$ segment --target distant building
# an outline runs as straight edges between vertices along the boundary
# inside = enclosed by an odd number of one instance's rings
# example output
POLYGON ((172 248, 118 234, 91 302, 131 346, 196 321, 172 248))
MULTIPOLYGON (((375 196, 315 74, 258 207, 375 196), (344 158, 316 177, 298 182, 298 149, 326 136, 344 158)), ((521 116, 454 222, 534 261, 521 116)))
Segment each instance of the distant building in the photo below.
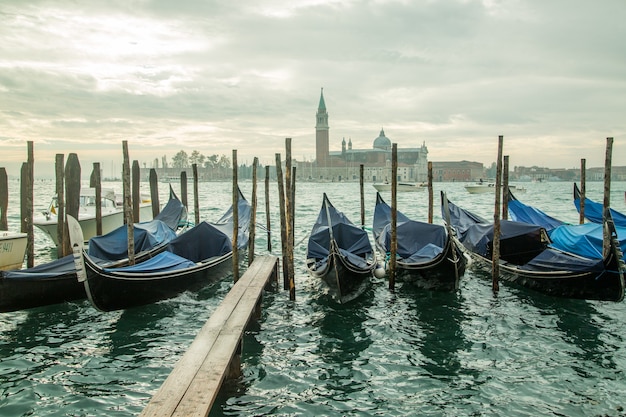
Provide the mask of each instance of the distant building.
MULTIPOLYGON (((380 131, 379 136, 375 138, 371 149, 353 149, 350 137, 347 144, 344 137, 341 143, 341 151, 329 151, 329 118, 322 90, 316 115, 316 147, 315 176, 310 179, 331 180, 347 180, 358 179, 360 164, 364 165, 364 179, 368 181, 379 182, 391 180, 392 141, 385 134, 384 129, 380 131)), ((397 148, 398 174, 398 181, 423 182, 427 180, 428 164, 427 160, 428 150, 424 141, 421 146, 412 148, 397 148)), ((310 166, 311 172, 314 166, 310 166)))
POLYGON ((484 167, 482 163, 476 162, 464 161, 444 162, 432 162, 433 177, 433 181, 438 182, 472 181, 476 181, 485 177, 484 167))

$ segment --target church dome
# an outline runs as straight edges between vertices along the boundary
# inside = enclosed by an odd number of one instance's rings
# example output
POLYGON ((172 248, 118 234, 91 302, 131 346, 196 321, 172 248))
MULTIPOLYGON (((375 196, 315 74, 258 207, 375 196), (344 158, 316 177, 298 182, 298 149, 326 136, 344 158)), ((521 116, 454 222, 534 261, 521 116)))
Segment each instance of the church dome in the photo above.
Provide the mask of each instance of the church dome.
POLYGON ((389 150, 390 150, 392 145, 390 139, 386 137, 383 129, 381 129, 379 137, 378 137, 374 140, 373 147, 378 149, 389 150))

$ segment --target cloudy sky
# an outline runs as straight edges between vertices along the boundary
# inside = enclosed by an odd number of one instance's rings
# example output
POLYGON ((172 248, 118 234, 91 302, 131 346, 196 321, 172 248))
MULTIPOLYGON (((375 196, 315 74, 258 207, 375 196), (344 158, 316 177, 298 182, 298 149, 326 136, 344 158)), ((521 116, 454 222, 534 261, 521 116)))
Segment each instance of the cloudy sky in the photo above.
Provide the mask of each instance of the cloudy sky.
POLYGON ((381 128, 398 147, 414 147, 426 143, 431 161, 471 160, 491 164, 497 157, 497 135, 504 135, 504 153, 513 165, 577 168, 584 157, 588 167, 604 165, 606 137, 614 137, 613 165, 626 165, 626 6, 624 0, 585 1, 581 0, 374 0, 251 0, 114 0, 81 2, 73 0, 3 0, 0 4, 0 147, 3 163, 11 175, 19 175, 19 166, 26 158, 26 140, 35 141, 35 175, 52 174, 55 153, 77 152, 85 172, 96 161, 101 163, 105 176, 121 169, 122 141, 129 141, 130 157, 148 165, 165 154, 169 159, 180 150, 231 156, 237 148, 239 163, 251 162, 256 155, 263 164, 274 164, 276 152, 284 155, 285 137, 292 137, 293 156, 301 161, 314 159, 315 115, 322 86, 329 114, 331 150, 340 150, 342 138, 351 139, 355 149, 371 148, 381 128))

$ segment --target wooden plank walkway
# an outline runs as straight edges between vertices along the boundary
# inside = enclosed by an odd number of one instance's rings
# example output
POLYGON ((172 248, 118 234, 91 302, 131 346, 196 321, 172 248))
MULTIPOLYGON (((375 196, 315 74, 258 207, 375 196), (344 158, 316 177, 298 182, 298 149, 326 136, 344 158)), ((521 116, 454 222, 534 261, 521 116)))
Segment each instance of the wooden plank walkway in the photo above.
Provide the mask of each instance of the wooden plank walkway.
POLYGON ((272 279, 278 280, 278 258, 271 256, 261 256, 256 258, 243 275, 232 288, 221 303, 201 329, 194 341, 140 415, 141 417, 202 416, 208 415, 223 382, 233 371, 236 375, 239 371, 240 350, 243 333, 254 314, 259 316, 261 297, 264 289, 272 279))

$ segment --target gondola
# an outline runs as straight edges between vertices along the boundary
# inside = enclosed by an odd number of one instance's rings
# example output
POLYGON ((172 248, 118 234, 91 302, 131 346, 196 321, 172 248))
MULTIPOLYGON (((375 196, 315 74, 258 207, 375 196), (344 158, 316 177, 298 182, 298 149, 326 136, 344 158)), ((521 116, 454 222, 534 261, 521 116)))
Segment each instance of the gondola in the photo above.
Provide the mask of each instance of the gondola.
MULTIPOLYGON (((624 273, 625 269, 621 251, 618 246, 614 226, 610 217, 604 225, 610 230, 610 249, 604 259, 591 259, 550 247, 546 230, 541 226, 506 220, 501 221, 500 253, 499 268, 501 278, 552 296, 592 300, 621 301, 624 296, 624 273)), ((446 195, 442 191, 442 214, 449 222, 455 230, 455 237, 474 261, 474 265, 488 271, 492 271, 493 224, 470 212, 455 205, 447 199, 446 195)))
POLYGON ((356 298, 365 291, 377 264, 368 234, 363 228, 355 225, 341 212, 334 207, 324 192, 322 206, 309 238, 307 249, 306 264, 309 273, 314 277, 321 278, 328 288, 330 296, 340 303, 346 303, 356 298))
MULTIPOLYGON (((412 220, 398 210, 396 231, 397 241, 396 263, 398 279, 410 281, 422 287, 431 289, 452 290, 458 289, 459 279, 464 273, 466 264, 466 258, 450 236, 445 226, 412 220)), ((384 258, 388 258, 391 248, 391 208, 377 192, 372 229, 376 248, 384 258)))
MULTIPOLYGON (((603 204, 589 199, 585 196, 584 203, 584 217, 591 222, 602 224, 603 222, 603 204)), ((611 208, 610 211, 612 217, 615 225, 619 227, 626 227, 626 215, 611 208)), ((573 194, 574 204, 578 212, 580 213, 581 205, 581 191, 575 182, 573 194)))
MULTIPOLYGON (((551 216, 539 209, 525 204, 515 197, 510 190, 507 197, 508 203, 508 210, 511 220, 534 224, 544 227, 550 239, 550 246, 568 252, 592 259, 601 259, 603 250, 603 225, 597 223, 569 224, 551 216)), ((618 243, 623 255, 626 250, 626 227, 616 226, 615 227, 618 243)))
MULTIPOLYGON (((84 285, 78 281, 73 256, 69 255, 59 259, 27 269, 7 271, 0 271, 0 312, 8 312, 78 300, 86 298, 84 285)), ((187 217, 187 210, 170 188, 170 199, 164 208, 153 220, 135 224, 134 232, 136 256, 137 260, 147 259, 164 250, 169 241, 176 237, 175 230, 184 228, 187 217)), ((127 226, 120 226, 119 228, 105 235, 89 239, 89 249, 95 262, 110 268, 128 265, 127 241, 127 226)))
MULTIPOLYGON (((147 260, 126 267, 114 268, 103 267, 84 251, 81 244, 80 228, 75 219, 68 217, 68 221, 78 279, 84 286, 86 294, 93 306, 102 311, 120 310, 148 304, 174 297, 183 292, 197 290, 232 273, 233 248, 232 243, 234 224, 232 206, 216 223, 204 221, 188 230, 171 241, 167 246, 166 250, 147 260)), ((238 195, 238 249, 247 248, 251 211, 251 206, 239 190, 238 195)))

